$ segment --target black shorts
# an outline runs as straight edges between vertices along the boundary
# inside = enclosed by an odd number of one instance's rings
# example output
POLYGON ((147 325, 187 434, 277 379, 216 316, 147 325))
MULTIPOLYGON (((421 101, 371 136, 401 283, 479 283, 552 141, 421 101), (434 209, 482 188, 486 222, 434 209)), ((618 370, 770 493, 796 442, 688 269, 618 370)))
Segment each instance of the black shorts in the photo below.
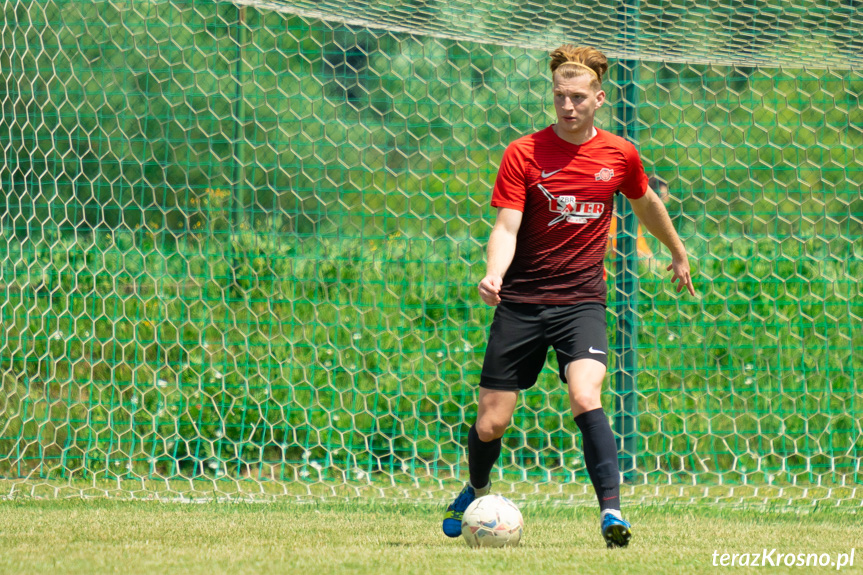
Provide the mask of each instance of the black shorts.
POLYGON ((544 365, 549 346, 555 349, 559 365, 559 378, 566 383, 566 367, 572 361, 585 358, 593 359, 607 366, 608 344, 606 329, 606 307, 600 302, 589 302, 567 305, 555 305, 520 303, 501 301, 497 307, 491 327, 479 385, 487 389, 519 391, 532 387, 544 365))

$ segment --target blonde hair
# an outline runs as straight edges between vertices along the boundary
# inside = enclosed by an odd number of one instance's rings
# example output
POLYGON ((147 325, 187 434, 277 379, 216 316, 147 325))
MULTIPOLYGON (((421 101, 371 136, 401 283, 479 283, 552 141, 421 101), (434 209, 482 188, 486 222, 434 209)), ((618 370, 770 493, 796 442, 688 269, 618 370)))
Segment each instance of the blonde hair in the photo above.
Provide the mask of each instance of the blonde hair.
POLYGON ((603 76, 608 70, 608 61, 605 55, 597 49, 589 47, 576 47, 566 43, 550 53, 550 67, 553 77, 556 72, 560 74, 560 79, 569 79, 588 74, 594 76, 590 85, 599 91, 603 76))

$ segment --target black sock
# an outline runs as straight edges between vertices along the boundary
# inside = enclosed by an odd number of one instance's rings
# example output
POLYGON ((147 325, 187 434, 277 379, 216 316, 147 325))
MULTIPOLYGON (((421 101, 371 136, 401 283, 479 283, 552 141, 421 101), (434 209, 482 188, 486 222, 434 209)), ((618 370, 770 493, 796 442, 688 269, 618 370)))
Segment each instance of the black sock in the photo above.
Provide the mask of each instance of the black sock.
POLYGON ((581 414, 574 419, 582 434, 585 464, 595 490, 601 510, 610 509, 620 510, 620 481, 617 448, 613 434, 603 409, 599 408, 581 414))
POLYGON ((483 442, 479 437, 474 424, 470 429, 468 435, 468 456, 469 462, 470 484, 476 489, 484 489, 489 483, 489 477, 491 471, 498 459, 501 452, 501 437, 488 442, 483 442))

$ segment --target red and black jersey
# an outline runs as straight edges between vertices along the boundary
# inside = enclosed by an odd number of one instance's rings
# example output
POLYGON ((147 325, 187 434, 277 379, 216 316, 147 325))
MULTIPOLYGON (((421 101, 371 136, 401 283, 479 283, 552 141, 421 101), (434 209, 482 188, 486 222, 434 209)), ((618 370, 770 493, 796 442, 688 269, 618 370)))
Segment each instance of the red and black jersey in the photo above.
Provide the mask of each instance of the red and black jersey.
POLYGON ((521 138, 508 146, 503 156, 492 196, 492 206, 523 211, 523 219, 518 233, 514 258, 504 277, 500 297, 504 300, 527 303, 566 304, 587 301, 605 302, 607 289, 603 277, 603 265, 610 223, 613 216, 613 197, 617 191, 634 200, 646 194, 648 180, 636 148, 624 139, 597 128, 595 137, 580 145, 574 145, 558 137, 551 126, 541 131, 521 138))

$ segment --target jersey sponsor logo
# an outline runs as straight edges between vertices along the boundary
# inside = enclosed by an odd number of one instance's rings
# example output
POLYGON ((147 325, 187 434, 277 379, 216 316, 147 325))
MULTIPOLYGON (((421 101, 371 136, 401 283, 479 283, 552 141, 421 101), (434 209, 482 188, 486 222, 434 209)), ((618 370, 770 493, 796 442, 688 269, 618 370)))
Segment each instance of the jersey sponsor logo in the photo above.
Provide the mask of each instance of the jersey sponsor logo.
POLYGON ((595 174, 595 181, 609 181, 614 175, 614 170, 607 168, 602 168, 599 172, 595 174))
POLYGON ((574 195, 567 195, 553 196, 543 185, 539 184, 537 186, 543 193, 549 201, 549 210, 553 213, 560 214, 549 222, 548 226, 552 226, 562 221, 575 224, 586 224, 589 220, 599 218, 603 213, 606 206, 600 202, 590 202, 578 201, 574 195))
POLYGON ((541 178, 544 179, 549 177, 561 171, 563 168, 560 169, 548 172, 547 173, 544 169, 541 173, 541 178))

